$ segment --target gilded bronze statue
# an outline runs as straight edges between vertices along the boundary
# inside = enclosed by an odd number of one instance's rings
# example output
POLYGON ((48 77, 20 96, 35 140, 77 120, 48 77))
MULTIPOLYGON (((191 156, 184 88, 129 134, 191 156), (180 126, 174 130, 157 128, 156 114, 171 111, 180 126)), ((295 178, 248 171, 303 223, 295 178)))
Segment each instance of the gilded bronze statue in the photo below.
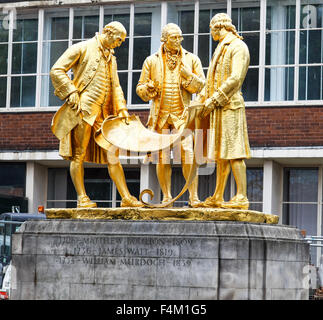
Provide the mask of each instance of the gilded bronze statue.
MULTIPOLYGON (((147 124, 149 129, 158 133, 164 133, 168 130, 174 131, 179 130, 182 123, 180 120, 183 114, 184 108, 190 104, 192 94, 200 92, 204 86, 205 82, 205 78, 200 59, 195 55, 185 50, 181 45, 183 38, 181 29, 175 24, 169 22, 162 30, 161 40, 162 44, 159 50, 155 53, 147 58, 144 62, 141 74, 136 90, 141 99, 146 102, 152 99, 152 103, 147 124)), ((171 178, 172 170, 170 162, 170 154, 169 150, 163 150, 159 152, 159 158, 156 167, 156 171, 158 179, 163 195, 162 203, 167 203, 172 199, 171 190, 171 178)), ((181 141, 181 151, 182 169, 184 177, 187 180, 191 171, 194 154, 193 151, 193 134, 189 134, 181 141)), ((192 183, 188 188, 189 192, 189 206, 194 207, 200 203, 198 195, 198 177, 196 176, 192 183)))
POLYGON ((214 53, 208 70, 206 84, 204 88, 196 100, 204 104, 199 116, 209 133, 207 149, 207 158, 212 161, 216 161, 217 165, 216 180, 216 186, 214 194, 200 204, 204 207, 214 207, 229 208, 248 209, 249 203, 247 196, 247 190, 246 167, 244 159, 250 158, 250 151, 246 121, 244 100, 241 92, 241 88, 248 69, 250 57, 247 45, 242 41, 242 37, 238 35, 235 27, 232 23, 231 19, 226 13, 218 13, 210 20, 210 29, 213 40, 219 42, 214 53), (229 202, 225 202, 223 196, 225 188, 230 171, 231 166, 237 188, 237 193, 229 202))
POLYGON ((70 173, 77 195, 77 208, 92 208, 97 206, 95 202, 91 201, 87 195, 84 184, 84 161, 102 164, 107 164, 110 177, 114 182, 122 198, 121 207, 141 207, 142 203, 130 194, 126 182, 123 169, 120 163, 117 150, 111 145, 111 149, 105 150, 98 145, 95 140, 95 133, 99 131, 102 123, 110 115, 129 117, 123 92, 119 82, 116 59, 114 55, 114 48, 119 47, 126 39, 126 30, 122 24, 115 21, 106 25, 101 33, 97 33, 92 39, 75 44, 68 48, 52 67, 50 74, 55 91, 55 95, 66 101, 53 117, 52 126, 52 132, 60 139, 59 154, 65 159, 70 160, 70 173), (73 80, 66 74, 71 68, 74 76, 73 80))

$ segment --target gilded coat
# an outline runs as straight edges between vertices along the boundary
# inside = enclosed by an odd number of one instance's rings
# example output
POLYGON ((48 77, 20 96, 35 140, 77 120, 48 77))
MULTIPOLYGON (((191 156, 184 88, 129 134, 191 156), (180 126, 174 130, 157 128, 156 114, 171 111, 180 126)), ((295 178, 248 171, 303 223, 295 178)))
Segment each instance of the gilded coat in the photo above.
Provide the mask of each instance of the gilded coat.
POLYGON ((232 33, 228 33, 224 39, 218 44, 211 61, 208 71, 206 85, 197 99, 201 101, 211 97, 217 102, 217 106, 210 114, 204 123, 209 131, 207 150, 207 158, 212 161, 219 159, 235 159, 250 158, 250 150, 245 112, 245 105, 241 90, 242 85, 248 69, 250 59, 248 47, 244 42, 232 33))
MULTIPOLYGON (((54 89, 54 94, 64 101, 71 93, 77 91, 80 95, 80 100, 82 103, 82 92, 84 92, 95 76, 101 59, 105 59, 101 51, 101 47, 97 36, 89 40, 78 43, 68 48, 52 67, 50 74, 54 89), (66 74, 71 68, 74 76, 73 80, 66 74)), ((60 141, 60 155, 66 159, 70 159, 73 155, 71 136, 71 130, 77 125, 82 122, 82 114, 91 113, 91 110, 85 110, 81 102, 81 108, 82 112, 79 115, 65 102, 53 117, 51 127, 52 131, 60 141)), ((117 65, 115 56, 111 54, 107 65, 109 70, 108 71, 111 77, 112 87, 112 97, 110 105, 102 106, 102 115, 103 119, 112 114, 117 115, 121 110, 126 109, 126 103, 117 73, 117 65)), ((88 152, 85 161, 102 163, 106 163, 106 157, 103 155, 96 159, 92 159, 91 152, 88 152)), ((85 121, 93 126, 95 123, 95 117, 85 121)), ((91 142, 91 143, 95 149, 95 143, 91 142)))
MULTIPOLYGON (((159 92, 153 99, 147 124, 149 129, 154 130, 156 129, 163 93, 164 71, 164 66, 162 52, 162 45, 158 51, 158 52, 148 57, 144 62, 140 78, 136 90, 137 94, 145 101, 151 100, 147 94, 146 83, 151 80, 160 85, 159 92)), ((191 100, 192 93, 199 93, 205 85, 205 78, 200 59, 195 55, 187 51, 183 48, 181 48, 181 58, 183 63, 190 68, 190 70, 193 74, 192 80, 188 86, 183 87, 183 81, 179 81, 181 98, 183 106, 188 106, 191 100)))

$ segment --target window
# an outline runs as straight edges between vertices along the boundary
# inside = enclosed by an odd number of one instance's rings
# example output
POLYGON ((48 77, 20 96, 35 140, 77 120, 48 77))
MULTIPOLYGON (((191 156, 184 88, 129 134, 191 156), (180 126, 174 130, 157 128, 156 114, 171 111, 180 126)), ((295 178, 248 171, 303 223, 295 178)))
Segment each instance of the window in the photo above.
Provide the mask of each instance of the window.
POLYGON ((299 63, 300 64, 299 71, 299 100, 322 100, 323 82, 323 46, 323 4, 316 1, 309 1, 301 0, 300 17, 299 63))
POLYGON ((54 89, 51 82, 49 74, 51 68, 58 58, 62 55, 69 45, 69 12, 68 8, 63 10, 46 10, 43 16, 44 18, 44 24, 42 42, 42 57, 41 92, 44 92, 40 97, 41 107, 59 106, 63 103, 59 98, 54 95, 54 89))
POLYGON ((260 59, 259 61, 260 47, 260 1, 254 1, 250 2, 232 1, 232 23, 235 25, 238 32, 243 38, 249 49, 250 55, 250 63, 248 71, 242 87, 243 96, 245 101, 258 101, 259 81, 259 67, 260 59))
POLYGON ((61 7, 50 6, 38 9, 19 9, 2 18, 6 21, 0 27, 0 57, 2 62, 0 68, 0 111, 14 110, 31 107, 31 110, 56 110, 62 103, 53 93, 53 89, 49 76, 49 70, 56 60, 70 45, 90 38, 106 24, 115 20, 122 22, 127 30, 127 39, 116 51, 119 78, 129 109, 150 108, 137 95, 135 90, 145 58, 157 51, 160 46, 161 28, 168 22, 173 22, 179 25, 183 32, 184 39, 182 44, 184 48, 200 57, 206 75, 216 44, 210 35, 209 24, 211 19, 216 13, 227 12, 232 18, 234 24, 248 46, 250 53, 250 65, 242 89, 243 95, 247 106, 286 105, 321 105, 323 100, 323 4, 316 0, 221 0, 217 1, 205 0, 186 1, 136 2, 121 4, 61 7), (10 23, 16 28, 9 30, 10 23))
MULTIPOLYGON (((9 31, 6 24, 2 23, 0 23, 0 62, 1 60, 0 69, 0 108, 5 108, 6 106, 7 87, 8 69, 8 51, 9 35, 9 31)), ((2 22, 5 17, 1 16, 1 20, 2 22)))
POLYGON ((295 12, 296 14, 295 4, 273 1, 268 1, 267 6, 267 17, 266 26, 267 30, 266 39, 266 51, 265 86, 265 101, 275 101, 294 100, 294 96, 295 48, 295 12))
POLYGON ((37 71, 37 57, 38 35, 38 23, 37 14, 28 10, 24 15, 17 15, 9 14, 10 19, 12 19, 14 28, 9 30, 7 25, 2 22, 0 29, 0 57, 1 61, 0 74, 0 108, 4 108, 8 106, 15 107, 31 107, 35 106, 36 77, 37 71))
MULTIPOLYGON (((283 204, 283 224, 292 225, 302 230, 302 229, 306 231, 306 235, 311 236, 322 236, 322 230, 322 218, 321 220, 322 212, 322 168, 285 168, 284 173, 283 204)), ((313 259, 312 263, 316 263, 316 257, 322 254, 317 250, 312 248, 311 254, 313 259)))
POLYGON ((0 194, 5 195, 23 197, 25 196, 25 179, 26 169, 25 164, 19 163, 5 163, 1 162, 0 165, 0 194))

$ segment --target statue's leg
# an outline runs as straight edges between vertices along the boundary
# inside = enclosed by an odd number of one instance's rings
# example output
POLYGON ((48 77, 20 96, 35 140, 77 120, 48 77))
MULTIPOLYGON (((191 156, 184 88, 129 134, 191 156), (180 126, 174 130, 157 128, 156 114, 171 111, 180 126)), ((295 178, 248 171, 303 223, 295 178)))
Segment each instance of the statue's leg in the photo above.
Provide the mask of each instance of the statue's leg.
POLYGON ((167 202, 172 198, 171 191, 171 178, 172 170, 170 162, 170 155, 168 151, 160 151, 159 154, 159 159, 157 164, 156 165, 156 172, 159 183, 160 186, 163 194, 163 202, 167 202))
POLYGON ((121 164, 119 160, 119 154, 118 150, 114 150, 114 152, 107 152, 108 165, 108 169, 110 177, 114 182, 119 193, 122 199, 121 206, 124 207, 141 207, 144 205, 139 201, 135 198, 135 197, 131 195, 128 189, 124 173, 124 171, 121 164))
POLYGON ((216 175, 216 186, 215 191, 213 196, 212 196, 215 201, 224 202, 224 197, 223 199, 225 189, 230 172, 230 164, 229 160, 218 160, 217 162, 216 175))
POLYGON ((73 158, 70 163, 70 172, 71 178, 78 196, 78 207, 96 207, 96 204, 89 199, 86 193, 84 183, 84 159, 89 142, 91 135, 92 127, 84 121, 72 130, 72 141, 74 149, 73 158))
POLYGON ((207 207, 222 207, 224 203, 224 199, 223 197, 227 181, 230 171, 230 164, 229 160, 218 160, 217 162, 216 175, 216 187, 213 196, 207 198, 202 204, 202 206, 207 207))
MULTIPOLYGON (((171 150, 167 149, 166 150, 160 151, 158 161, 156 165, 156 172, 160 187, 162 191, 163 195, 163 202, 165 203, 172 199, 171 190, 171 180, 172 170, 170 160, 170 151, 171 150)), ((162 129, 158 128, 157 132, 161 134, 169 133, 170 126, 167 122, 162 129)))
MULTIPOLYGON (((183 139, 183 140, 181 144, 181 153, 182 169, 183 175, 186 181, 189 177, 193 164, 194 159, 193 144, 193 137, 194 136, 190 135, 183 139)), ((196 175, 191 184, 188 188, 189 194, 189 205, 192 207, 196 207, 200 203, 198 193, 198 176, 196 175)), ((198 169, 195 169, 195 174, 197 170, 198 169)))
POLYGON ((237 188, 237 192, 235 196, 228 202, 227 202, 222 206, 225 208, 248 209, 249 207, 249 202, 247 196, 247 184, 246 171, 246 167, 245 163, 243 159, 235 159, 230 161, 232 169, 233 174, 236 182, 237 188))

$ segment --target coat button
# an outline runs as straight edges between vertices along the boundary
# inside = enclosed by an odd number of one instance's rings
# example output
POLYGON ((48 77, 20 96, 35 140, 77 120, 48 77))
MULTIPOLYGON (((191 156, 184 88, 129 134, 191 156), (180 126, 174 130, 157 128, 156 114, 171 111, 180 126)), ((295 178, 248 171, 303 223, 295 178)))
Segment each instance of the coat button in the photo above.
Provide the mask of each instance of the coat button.
POLYGON ((91 70, 96 71, 96 67, 92 67, 94 68, 91 70))

